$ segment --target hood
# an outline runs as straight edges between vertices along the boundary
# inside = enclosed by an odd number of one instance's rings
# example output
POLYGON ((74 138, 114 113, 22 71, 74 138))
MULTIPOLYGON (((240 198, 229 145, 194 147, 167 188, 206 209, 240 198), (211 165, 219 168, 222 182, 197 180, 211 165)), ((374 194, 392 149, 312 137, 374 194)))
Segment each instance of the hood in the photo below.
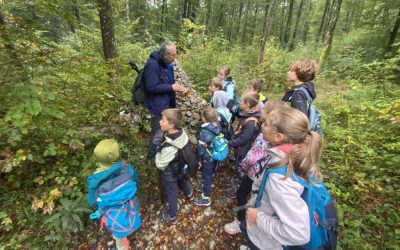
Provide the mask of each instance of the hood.
POLYGON ((220 133, 220 126, 214 126, 214 125, 210 123, 207 123, 202 125, 202 129, 206 130, 216 135, 219 135, 220 133))
POLYGON ((284 101, 288 101, 291 96, 292 96, 294 91, 302 87, 306 89, 312 98, 313 99, 317 98, 316 97, 316 93, 314 85, 312 82, 305 82, 307 83, 300 84, 293 87, 286 91, 286 92, 282 100, 284 101))
POLYGON ((182 133, 175 139, 173 139, 167 136, 165 136, 165 142, 163 143, 168 143, 172 146, 167 146, 162 148, 160 152, 156 154, 155 159, 156 167, 160 169, 160 170, 164 170, 167 168, 171 161, 173 161, 175 157, 178 150, 179 149, 181 149, 188 143, 189 139, 185 131, 182 128, 182 133))
POLYGON ((181 133, 176 139, 173 139, 167 136, 165 136, 165 142, 170 144, 175 147, 179 149, 182 149, 187 143, 189 139, 189 138, 185 131, 182 128, 181 133))
POLYGON ((226 108, 227 104, 228 104, 229 100, 228 94, 224 91, 223 90, 219 90, 214 92, 211 100, 213 104, 214 108, 219 109, 217 108, 223 107, 221 108, 226 108))
POLYGON ((164 60, 164 56, 162 55, 161 54, 159 51, 154 51, 156 52, 153 52, 150 54, 150 58, 152 58, 159 62, 162 65, 166 67, 167 65, 164 60))
POLYGON ((256 110, 258 111, 250 111, 246 113, 241 113, 241 118, 245 119, 251 117, 259 118, 260 116, 260 111, 256 110))
MULTIPOLYGON (((225 107, 225 108, 220 107, 220 108, 215 109, 217 110, 218 114, 223 116, 227 122, 230 122, 232 118, 232 114, 229 110, 229 109, 225 107)), ((218 120, 221 121, 221 118, 219 117, 218 116, 218 120)))

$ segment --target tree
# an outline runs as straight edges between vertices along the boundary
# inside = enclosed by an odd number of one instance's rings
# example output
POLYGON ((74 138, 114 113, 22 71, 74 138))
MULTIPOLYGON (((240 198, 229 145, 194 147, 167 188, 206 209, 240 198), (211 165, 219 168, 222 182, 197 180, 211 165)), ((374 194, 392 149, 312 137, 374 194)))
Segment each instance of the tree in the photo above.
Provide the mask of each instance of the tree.
POLYGON ((316 39, 317 44, 320 40, 320 37, 324 29, 326 21, 328 11, 330 4, 330 0, 326 0, 323 12, 320 23, 318 31, 316 38, 316 39))
POLYGON ((321 69, 326 60, 330 52, 332 44, 333 36, 337 21, 339 17, 342 1, 343 0, 334 0, 332 6, 332 17, 329 23, 329 26, 326 35, 326 42, 321 52, 319 63, 321 67, 321 69))
POLYGON ((293 12, 294 0, 290 0, 289 5, 289 9, 287 22, 285 32, 285 36, 284 43, 285 45, 288 44, 289 40, 291 25, 292 18, 293 12))
POLYGON ((289 51, 292 51, 296 42, 296 37, 298 32, 300 21, 301 23, 301 17, 304 1, 305 0, 300 0, 299 8, 298 9, 296 21, 295 26, 293 33, 291 42, 289 47, 289 51))
POLYGON ((272 16, 275 8, 275 4, 276 4, 275 0, 270 1, 272 2, 266 4, 265 11, 264 23, 263 28, 263 33, 260 45, 260 49, 259 54, 258 63, 262 63, 263 61, 264 56, 265 48, 267 41, 269 33, 269 26, 271 22, 272 16))
POLYGON ((400 11, 399 9, 398 14, 395 23, 395 24, 391 32, 390 31, 390 35, 387 47, 387 51, 390 51, 397 35, 398 30, 400 26, 400 11))

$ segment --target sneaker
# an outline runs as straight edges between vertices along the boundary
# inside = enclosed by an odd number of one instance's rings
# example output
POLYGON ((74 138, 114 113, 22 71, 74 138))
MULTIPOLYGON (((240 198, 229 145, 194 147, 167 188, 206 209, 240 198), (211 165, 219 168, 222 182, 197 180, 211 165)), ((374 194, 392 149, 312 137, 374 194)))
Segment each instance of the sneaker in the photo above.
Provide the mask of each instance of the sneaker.
POLYGON ((211 202, 210 197, 206 196, 205 197, 202 193, 202 196, 200 198, 196 198, 194 201, 195 204, 199 206, 210 206, 211 204, 211 202))
POLYGON ((194 199, 193 188, 188 196, 187 194, 186 197, 189 201, 193 201, 194 199))
POLYGON ((224 228, 225 232, 227 232, 229 234, 236 234, 241 232, 239 225, 241 223, 235 218, 236 219, 232 222, 231 223, 225 224, 224 228))
POLYGON ((162 215, 164 220, 166 220, 164 221, 173 225, 177 224, 177 219, 176 215, 175 217, 170 217, 168 213, 169 212, 165 210, 162 215))
POLYGON ((225 193, 226 197, 233 199, 237 197, 236 196, 237 188, 233 188, 231 189, 225 193))
POLYGON ((203 191, 202 188, 202 184, 196 184, 198 185, 194 185, 194 189, 197 191, 202 192, 203 191))
POLYGON ((250 250, 250 248, 246 245, 240 245, 240 246, 239 250, 250 250))

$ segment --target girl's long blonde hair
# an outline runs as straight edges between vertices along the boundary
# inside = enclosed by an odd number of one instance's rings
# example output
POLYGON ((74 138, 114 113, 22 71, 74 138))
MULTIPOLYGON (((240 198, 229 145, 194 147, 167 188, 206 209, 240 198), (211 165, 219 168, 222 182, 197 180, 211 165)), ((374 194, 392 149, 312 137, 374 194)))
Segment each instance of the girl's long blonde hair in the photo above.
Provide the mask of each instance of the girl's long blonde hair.
POLYGON ((268 116, 268 125, 272 127, 275 131, 283 134, 285 139, 284 143, 288 143, 293 145, 293 150, 288 154, 286 159, 284 159, 282 163, 287 163, 288 167, 287 176, 290 176, 293 171, 298 176, 309 182, 311 177, 314 177, 321 180, 322 178, 318 165, 322 149, 322 144, 320 136, 315 132, 309 130, 309 124, 308 119, 304 113, 295 109, 288 107, 280 107, 270 112, 268 116))

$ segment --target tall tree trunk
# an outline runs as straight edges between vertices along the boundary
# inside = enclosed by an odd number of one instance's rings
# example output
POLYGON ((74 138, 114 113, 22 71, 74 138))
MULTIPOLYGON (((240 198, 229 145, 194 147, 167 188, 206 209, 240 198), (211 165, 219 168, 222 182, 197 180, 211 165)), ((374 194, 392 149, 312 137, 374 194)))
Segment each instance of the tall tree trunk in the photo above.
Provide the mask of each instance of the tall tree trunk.
POLYGON ((361 26, 360 25, 362 15, 365 5, 365 0, 358 0, 357 3, 357 12, 356 16, 355 25, 353 25, 357 28, 361 26))
POLYGON ((239 10, 239 14, 237 22, 237 27, 235 37, 237 37, 237 35, 238 35, 240 31, 240 27, 242 15, 244 3, 244 0, 240 0, 239 10))
POLYGON ((248 20, 249 12, 251 5, 251 0, 247 0, 247 4, 246 8, 245 15, 244 23, 242 32, 241 43, 243 44, 245 42, 246 38, 247 30, 248 20))
POLYGON ((327 14, 327 19, 323 28, 322 36, 322 40, 320 40, 324 43, 326 40, 326 36, 328 32, 330 22, 332 19, 332 15, 334 12, 333 6, 335 5, 335 1, 337 0, 333 0, 332 4, 333 5, 329 6, 327 14))
POLYGON ((303 19, 305 20, 302 34, 302 41, 304 45, 306 43, 309 29, 310 18, 312 11, 312 0, 308 0, 307 4, 306 5, 306 11, 303 19))
POLYGON ((252 45, 255 32, 257 28, 257 23, 258 7, 258 2, 256 1, 254 14, 252 23, 253 23, 251 31, 250 38, 251 39, 250 42, 251 42, 250 44, 252 45))
POLYGON ((399 11, 396 20, 395 25, 390 33, 390 35, 387 47, 387 51, 390 51, 395 40, 398 32, 398 30, 400 26, 400 9, 399 11))
POLYGON ((316 39, 317 44, 320 40, 321 35, 323 31, 325 25, 327 13, 330 5, 330 0, 326 0, 324 8, 322 17, 321 18, 320 24, 316 38, 316 39))
POLYGON ((212 0, 205 0, 205 5, 206 11, 205 20, 206 30, 208 34, 211 32, 211 22, 212 6, 212 0))
POLYGON ((115 76, 118 72, 118 66, 115 61, 116 55, 117 55, 116 50, 114 31, 113 23, 112 8, 110 0, 98 0, 98 5, 100 20, 104 56, 107 62, 110 63, 113 68, 113 72, 109 73, 112 82, 115 82, 115 76))
POLYGON ((131 22, 130 13, 130 0, 125 0, 125 9, 126 15, 125 13, 126 17, 126 21, 129 23, 131 22))
POLYGON ((195 22, 197 11, 197 10, 199 7, 199 0, 190 0, 189 17, 189 19, 193 22, 195 22))
POLYGON ((224 9, 224 3, 221 3, 220 6, 220 8, 218 12, 219 16, 218 17, 218 25, 217 29, 219 29, 219 27, 222 27, 224 22, 222 21, 224 21, 224 17, 223 13, 224 9))
POLYGON ((280 34, 280 47, 284 47, 285 31, 284 33, 285 29, 285 12, 286 0, 284 0, 283 3, 282 7, 281 5, 282 10, 281 15, 280 34))
POLYGON ((329 22, 329 27, 327 31, 326 37, 327 37, 325 45, 321 52, 320 58, 319 61, 321 67, 321 69, 324 64, 326 60, 329 55, 331 49, 333 37, 337 21, 339 17, 341 8, 342 0, 334 0, 333 4, 332 5, 332 18, 329 22))
POLYGON ((289 41, 291 25, 293 12, 294 0, 290 0, 289 4, 289 8, 288 17, 287 23, 285 31, 285 40, 284 42, 286 47, 289 41))
POLYGON ((298 9, 296 21, 295 26, 293 33, 291 42, 289 47, 289 51, 292 51, 294 49, 296 41, 296 37, 298 33, 299 25, 301 21, 301 16, 304 3, 304 0, 300 0, 299 8, 298 9))
POLYGON ((167 25, 166 24, 166 18, 167 4, 167 0, 162 0, 161 13, 161 24, 160 29, 162 34, 164 30, 164 29, 167 25))
POLYGON ((184 18, 188 18, 188 14, 189 10, 188 7, 189 9, 189 1, 191 0, 184 0, 184 1, 183 5, 184 3, 183 13, 182 17, 184 18))
POLYGON ((275 0, 272 0, 270 3, 266 4, 265 11, 264 23, 263 28, 263 33, 260 45, 260 48, 258 62, 260 65, 263 61, 265 50, 269 33, 269 26, 272 20, 273 13, 275 8, 275 4, 276 4, 275 0))

